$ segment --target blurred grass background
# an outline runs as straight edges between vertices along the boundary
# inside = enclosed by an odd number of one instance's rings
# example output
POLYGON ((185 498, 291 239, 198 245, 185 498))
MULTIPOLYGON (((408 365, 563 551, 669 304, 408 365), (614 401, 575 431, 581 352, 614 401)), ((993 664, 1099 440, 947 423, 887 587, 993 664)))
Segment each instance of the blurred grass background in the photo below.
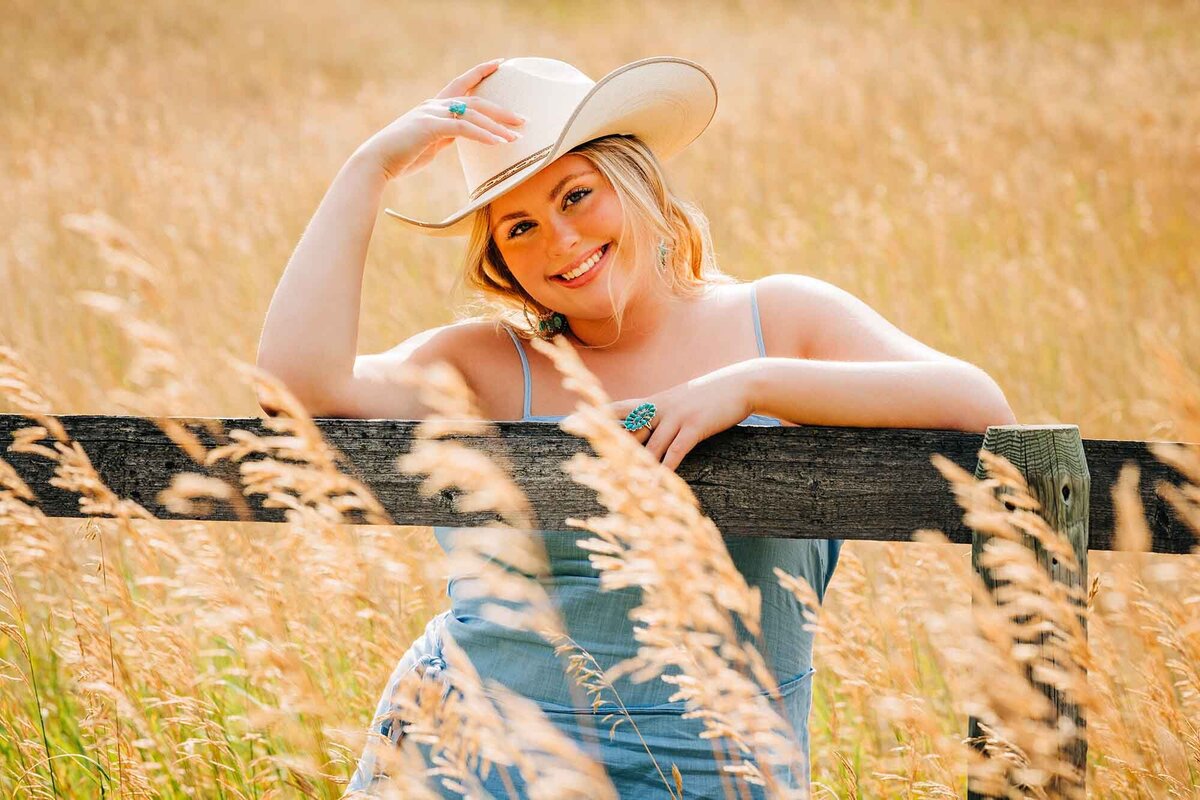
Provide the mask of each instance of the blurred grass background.
MULTIPOLYGON (((78 290, 120 291, 92 243, 63 227, 64 215, 102 210, 138 236, 156 270, 154 314, 178 339, 199 387, 172 412, 181 415, 259 415, 253 392, 226 369, 224 349, 252 363, 266 307, 289 254, 335 172, 361 141, 475 63, 498 56, 539 55, 569 60, 597 79, 629 60, 665 53, 694 59, 714 73, 721 91, 717 117, 703 136, 667 167, 678 187, 709 213, 722 269, 746 279, 781 271, 813 274, 852 291, 912 335, 993 374, 1022 423, 1074 422, 1086 438, 1200 440, 1195 403, 1179 390, 1177 365, 1200 366, 1200 5, 1193 3, 1035 3, 545 2, 340 3, 335 5, 172 1, 137 4, 9 0, 0 30, 0 169, 6 190, 0 196, 0 344, 12 345, 57 389, 58 413, 115 413, 133 353, 125 338, 73 298, 78 290)), ((442 590, 434 569, 401 604, 387 601, 409 575, 370 575, 351 594, 374 611, 329 632, 328 604, 307 596, 304 575, 273 575, 268 594, 290 598, 280 624, 309 656, 339 641, 346 647, 314 662, 315 682, 351 724, 363 724, 393 660, 424 623, 442 590)), ((853 543, 845 549, 862 563, 835 577, 825 607, 844 637, 862 636, 843 615, 869 613, 882 641, 869 640, 882 675, 910 675, 952 732, 956 722, 938 675, 929 671, 915 612, 940 600, 905 600, 932 551, 853 543)), ((458 298, 448 295, 462 242, 413 237, 381 217, 369 255, 359 352, 375 352, 453 317, 458 298)), ((874 796, 866 779, 895 741, 863 721, 874 690, 845 682, 861 654, 826 673, 818 639, 818 704, 814 711, 814 775, 843 795, 874 796)), ((387 203, 416 213, 445 214, 465 193, 452 150, 425 172, 388 189, 387 203)), ((362 533, 387 563, 431 546, 420 529, 400 537, 362 533)), ((179 528, 179 537, 211 537, 213 563, 240 559, 232 527, 179 528)), ((236 729, 241 708, 226 698, 215 720, 236 729)), ((58 662, 45 676, 52 689, 72 668, 58 662)), ((246 786, 273 786, 261 764, 246 786)), ((188 574, 171 572, 166 583, 187 588, 188 574)), ((1136 682, 1137 664, 1111 664, 1136 682)), ((43 586, 37 596, 52 609, 56 594, 43 586)), ((263 755, 250 737, 245 764, 263 755)), ((248 527, 255 542, 272 531, 248 527)))
MULTIPOLYGON (((399 4, 362 2, 283 8, 270 4, 17 2, 0 31, 1 85, 4 192, 0 209, 10 231, 0 245, 0 337, 57 377, 73 412, 105 412, 107 391, 123 374, 120 343, 77 310, 71 292, 101 286, 94 252, 59 223, 64 214, 104 209, 153 249, 161 293, 195 370, 211 379, 201 405, 178 412, 219 416, 259 413, 249 388, 221 379, 220 346, 252 360, 267 303, 291 250, 337 168, 362 140, 470 66, 491 57, 537 54, 570 60, 595 78, 632 59, 667 53, 697 60, 717 76, 721 103, 710 130, 668 166, 675 182, 710 214, 721 267, 745 279, 780 271, 813 274, 855 292, 910 334, 985 369, 1000 382, 1021 422, 1072 422, 1088 437, 1179 437, 1152 354, 1157 343, 1192 364, 1200 358, 1200 10, 1195 4, 785 3, 588 2, 399 4)), ((411 236, 381 218, 371 244, 359 352, 377 351, 452 317, 456 298, 447 295, 462 243, 411 236)), ((457 206, 465 192, 453 152, 444 152, 430 169, 389 189, 388 201, 415 212, 443 213, 457 206)))

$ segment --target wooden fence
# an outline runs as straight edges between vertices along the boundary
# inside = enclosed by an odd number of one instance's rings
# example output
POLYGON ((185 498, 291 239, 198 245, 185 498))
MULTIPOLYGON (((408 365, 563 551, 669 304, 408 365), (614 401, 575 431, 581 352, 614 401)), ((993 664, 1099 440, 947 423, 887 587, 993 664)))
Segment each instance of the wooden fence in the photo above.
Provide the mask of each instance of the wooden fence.
MULTIPOLYGON (((986 536, 968 528, 947 482, 929 461, 938 453, 980 478, 986 475, 978 454, 981 449, 1006 457, 1024 476, 1044 518, 1074 548, 1080 571, 1066 571, 1030 538, 1027 542, 1056 581, 1087 591, 1087 550, 1114 550, 1113 487, 1123 464, 1134 463, 1140 471, 1139 491, 1152 534, 1152 552, 1189 554, 1196 543, 1192 532, 1154 488, 1159 481, 1179 482, 1183 476, 1151 455, 1145 441, 1083 440, 1074 425, 1012 425, 990 427, 984 435, 950 431, 884 428, 784 427, 737 427, 698 444, 678 470, 694 491, 704 511, 725 535, 909 542, 916 529, 940 529, 953 542, 973 545, 973 562, 993 592, 998 584, 977 562, 986 536)), ((150 418, 78 415, 57 417, 71 437, 80 444, 107 485, 120 496, 134 500, 162 519, 182 519, 162 506, 157 496, 178 472, 202 472, 240 486, 235 465, 224 460, 209 468, 194 463, 150 418)), ((450 490, 428 499, 419 493, 421 476, 399 473, 394 462, 414 442, 416 421, 323 419, 315 421, 327 442, 346 456, 345 470, 370 488, 396 525, 472 526, 491 521, 495 515, 457 513, 450 490)), ((566 529, 565 520, 605 513, 591 489, 574 483, 557 466, 577 452, 591 452, 590 444, 543 422, 496 422, 494 435, 457 437, 489 455, 502 455, 528 497, 542 529, 566 529)), ((55 517, 80 517, 78 496, 51 485, 54 463, 37 456, 6 452, 14 431, 34 424, 22 415, 0 414, 0 451, 35 492, 42 512, 55 517)), ((206 448, 229 443, 223 432, 238 428, 262 436, 276 435, 257 418, 203 419, 171 418, 191 431, 206 448)), ((1053 687, 1038 683, 1058 713, 1076 723, 1079 734, 1062 754, 1086 776, 1086 722, 1079 708, 1067 703, 1053 687)), ((239 498, 237 506, 217 504, 203 519, 283 522, 282 510, 262 507, 261 497, 239 498)), ((1083 785, 1057 785, 1051 795, 1082 796, 1083 785)), ((970 718, 967 735, 979 747, 979 721, 970 718)), ((971 786, 968 797, 985 797, 971 786)))

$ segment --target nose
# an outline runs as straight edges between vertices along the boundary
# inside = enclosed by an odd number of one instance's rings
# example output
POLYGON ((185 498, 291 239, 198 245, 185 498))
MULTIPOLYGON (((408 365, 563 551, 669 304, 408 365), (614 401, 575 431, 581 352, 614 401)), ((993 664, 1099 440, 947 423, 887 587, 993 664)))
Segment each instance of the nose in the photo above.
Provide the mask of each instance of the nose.
POLYGON ((581 239, 569 218, 556 216, 550 219, 547 223, 550 229, 548 256, 558 265, 577 250, 581 239))

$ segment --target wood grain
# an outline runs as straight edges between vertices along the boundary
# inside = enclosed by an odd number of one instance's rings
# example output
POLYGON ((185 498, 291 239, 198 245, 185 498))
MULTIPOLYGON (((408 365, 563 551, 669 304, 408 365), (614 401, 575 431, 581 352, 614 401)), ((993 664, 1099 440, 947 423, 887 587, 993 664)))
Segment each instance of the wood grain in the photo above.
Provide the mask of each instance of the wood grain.
MULTIPOLYGON (((937 452, 973 473, 984 436, 955 431, 880 428, 788 427, 741 427, 720 433, 697 446, 678 469, 715 523, 727 535, 886 541, 908 541, 915 529, 941 529, 954 543, 971 544, 972 538, 949 486, 929 460, 937 452)), ((104 480, 120 495, 137 501, 161 519, 182 519, 161 506, 156 498, 175 472, 188 471, 221 477, 240 487, 234 465, 222 463, 211 469, 193 463, 150 419, 125 416, 64 415, 57 418, 91 458, 104 480)), ((327 441, 347 457, 346 471, 368 484, 397 525, 479 525, 493 517, 456 513, 450 492, 427 500, 418 494, 419 477, 400 474, 394 462, 411 447, 416 420, 316 420, 327 441)), ((557 466, 576 452, 592 452, 589 445, 548 422, 495 422, 496 435, 462 438, 487 453, 504 455, 536 510, 539 528, 565 530, 564 519, 603 513, 591 490, 574 483, 557 466)), ((1192 533, 1153 489, 1158 480, 1182 483, 1182 475, 1154 458, 1143 441, 1082 440, 1091 476, 1089 548, 1110 551, 1113 541, 1112 488, 1122 463, 1135 462, 1141 470, 1140 492, 1152 530, 1154 552, 1189 553, 1195 544, 1192 533)), ((32 487, 45 514, 57 517, 80 517, 76 496, 49 485, 52 464, 42 457, 7 452, 13 431, 34 424, 22 415, 0 414, 0 453, 32 487)), ((219 421, 221 430, 240 429, 269 436, 261 418, 195 419, 175 417, 209 447, 226 441, 202 431, 204 425, 219 421)), ((246 502, 253 520, 282 522, 280 510, 264 509, 255 495, 246 502)), ((206 519, 238 520, 232 505, 221 504, 206 519)))

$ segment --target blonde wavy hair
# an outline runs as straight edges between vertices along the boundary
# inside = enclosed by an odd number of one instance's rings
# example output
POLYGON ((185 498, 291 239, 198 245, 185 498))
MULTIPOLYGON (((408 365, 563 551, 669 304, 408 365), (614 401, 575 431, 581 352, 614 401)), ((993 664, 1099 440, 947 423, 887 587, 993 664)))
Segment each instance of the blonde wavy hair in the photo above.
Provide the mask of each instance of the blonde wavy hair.
MULTIPOLYGON (((642 140, 635 135, 615 134, 588 141, 568 151, 586 157, 614 187, 623 211, 623 231, 613 257, 619 257, 627 243, 632 244, 633 262, 642 271, 659 262, 657 252, 652 260, 639 257, 648 250, 656 251, 661 240, 667 248, 665 262, 659 266, 671 292, 678 296, 695 296, 711 285, 738 283, 736 279, 722 272, 716 265, 708 220, 699 207, 676 196, 669 187, 658 158, 642 140)), ((489 206, 475 211, 474 222, 458 283, 466 282, 477 294, 464 308, 459 316, 494 320, 498 326, 505 323, 526 338, 538 337, 538 319, 555 311, 538 303, 512 275, 489 230, 489 206)), ((612 297, 610 272, 609 292, 619 337, 627 295, 612 297)), ((636 274, 628 287, 643 277, 636 274)))

